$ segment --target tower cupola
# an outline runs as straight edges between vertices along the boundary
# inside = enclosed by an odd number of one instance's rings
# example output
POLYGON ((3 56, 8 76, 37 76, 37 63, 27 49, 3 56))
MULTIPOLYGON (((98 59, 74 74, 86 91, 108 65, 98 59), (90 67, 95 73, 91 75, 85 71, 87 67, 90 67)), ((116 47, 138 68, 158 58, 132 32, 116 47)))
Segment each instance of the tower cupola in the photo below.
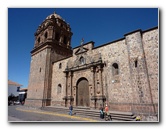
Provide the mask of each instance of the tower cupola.
POLYGON ((71 49, 71 37, 73 33, 71 31, 70 25, 67 23, 65 21, 62 17, 54 12, 54 13, 46 17, 46 18, 38 27, 36 32, 35 33, 35 44, 34 46, 35 48, 40 46, 45 43, 52 42, 53 44, 60 45, 62 47, 69 49, 71 49))

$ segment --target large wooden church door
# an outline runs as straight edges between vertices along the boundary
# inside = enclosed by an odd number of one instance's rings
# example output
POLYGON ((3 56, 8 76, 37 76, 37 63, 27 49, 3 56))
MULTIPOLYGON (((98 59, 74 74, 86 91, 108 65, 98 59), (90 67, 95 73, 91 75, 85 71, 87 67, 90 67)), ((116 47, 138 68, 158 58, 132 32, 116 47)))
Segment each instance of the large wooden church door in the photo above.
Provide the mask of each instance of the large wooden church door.
POLYGON ((89 87, 88 80, 84 78, 80 78, 77 83, 77 97, 76 102, 77 100, 77 106, 80 106, 89 107, 89 102, 90 104, 89 100, 90 102, 89 97, 89 87))

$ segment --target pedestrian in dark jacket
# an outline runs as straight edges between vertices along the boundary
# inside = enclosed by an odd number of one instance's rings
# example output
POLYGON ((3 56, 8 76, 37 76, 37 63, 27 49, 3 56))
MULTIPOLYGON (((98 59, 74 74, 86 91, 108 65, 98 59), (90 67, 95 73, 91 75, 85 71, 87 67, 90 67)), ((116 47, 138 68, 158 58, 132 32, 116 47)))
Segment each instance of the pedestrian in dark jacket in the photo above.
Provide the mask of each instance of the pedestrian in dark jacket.
POLYGON ((70 104, 69 109, 69 115, 72 115, 73 106, 70 104))
POLYGON ((104 118, 104 114, 102 105, 100 105, 100 110, 99 108, 100 112, 100 118, 103 119, 104 118))

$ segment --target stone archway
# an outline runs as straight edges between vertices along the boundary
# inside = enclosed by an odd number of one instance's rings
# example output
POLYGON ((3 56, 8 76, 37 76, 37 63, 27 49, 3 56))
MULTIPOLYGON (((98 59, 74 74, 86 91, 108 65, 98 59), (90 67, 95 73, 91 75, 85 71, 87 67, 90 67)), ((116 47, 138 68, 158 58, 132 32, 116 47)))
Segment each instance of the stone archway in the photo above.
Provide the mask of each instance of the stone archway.
POLYGON ((89 83, 87 79, 85 78, 80 78, 77 82, 76 98, 76 105, 78 106, 89 107, 90 106, 89 93, 89 83))

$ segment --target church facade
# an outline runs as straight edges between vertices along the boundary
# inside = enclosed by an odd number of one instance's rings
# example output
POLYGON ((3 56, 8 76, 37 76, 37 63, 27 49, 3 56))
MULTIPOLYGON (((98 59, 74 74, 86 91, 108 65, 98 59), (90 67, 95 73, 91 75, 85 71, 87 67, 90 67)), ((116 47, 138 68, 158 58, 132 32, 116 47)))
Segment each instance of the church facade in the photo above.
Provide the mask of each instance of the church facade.
POLYGON ((60 15, 55 13, 48 16, 41 24, 38 28, 35 34, 35 44, 33 49, 31 52, 31 61, 29 81, 27 97, 25 105, 41 107, 46 106, 67 106, 71 104, 76 107, 88 107, 92 109, 98 109, 102 104, 103 106, 107 103, 111 110, 143 113, 158 114, 159 90, 158 82, 159 78, 158 79, 159 41, 159 34, 158 27, 152 28, 146 31, 138 30, 125 34, 123 38, 94 48, 94 41, 83 43, 79 46, 72 49, 71 44, 71 38, 73 33, 71 31, 70 25, 65 22, 60 15))

